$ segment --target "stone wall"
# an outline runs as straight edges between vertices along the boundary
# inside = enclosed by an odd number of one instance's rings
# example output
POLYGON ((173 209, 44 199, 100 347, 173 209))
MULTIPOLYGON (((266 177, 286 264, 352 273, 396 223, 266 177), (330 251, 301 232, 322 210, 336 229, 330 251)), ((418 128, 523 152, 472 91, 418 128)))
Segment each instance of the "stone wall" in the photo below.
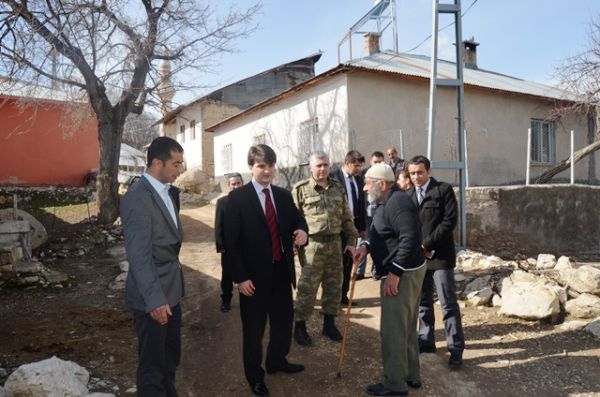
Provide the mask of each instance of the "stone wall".
POLYGON ((583 185, 532 185, 528 186, 478 187, 467 188, 467 248, 508 258, 521 254, 534 256, 541 252, 582 258, 596 259, 600 258, 600 212, 598 208, 600 201, 600 187, 583 185))

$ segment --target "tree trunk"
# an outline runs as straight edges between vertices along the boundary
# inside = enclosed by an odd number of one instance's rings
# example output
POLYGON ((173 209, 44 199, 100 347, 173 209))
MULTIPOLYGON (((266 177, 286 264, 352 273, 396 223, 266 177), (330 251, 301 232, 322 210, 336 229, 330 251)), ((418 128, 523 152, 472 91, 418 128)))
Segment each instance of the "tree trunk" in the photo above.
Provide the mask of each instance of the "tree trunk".
MULTIPOLYGON (((549 182, 554 176, 563 171, 568 169, 571 164, 571 158, 566 158, 568 159, 563 160, 556 166, 552 168, 545 172, 537 178, 535 182, 541 184, 549 182)), ((591 154, 600 149, 600 140, 596 140, 596 141, 589 145, 575 152, 574 153, 574 162, 576 163, 583 158, 591 154)))
MULTIPOLYGON (((598 122, 598 117, 600 117, 600 112, 597 112, 595 108, 587 112, 588 127, 588 131, 587 136, 589 144, 593 143, 596 139, 598 122)), ((590 156, 588 163, 588 184, 597 184, 596 171, 596 160, 595 156, 590 156)))
POLYGON ((123 122, 119 123, 119 118, 114 116, 111 120, 108 115, 98 122, 100 149, 100 161, 97 182, 97 202, 99 211, 98 220, 101 224, 110 225, 118 218, 119 214, 118 177, 118 168, 119 164, 121 140, 123 131, 123 122))

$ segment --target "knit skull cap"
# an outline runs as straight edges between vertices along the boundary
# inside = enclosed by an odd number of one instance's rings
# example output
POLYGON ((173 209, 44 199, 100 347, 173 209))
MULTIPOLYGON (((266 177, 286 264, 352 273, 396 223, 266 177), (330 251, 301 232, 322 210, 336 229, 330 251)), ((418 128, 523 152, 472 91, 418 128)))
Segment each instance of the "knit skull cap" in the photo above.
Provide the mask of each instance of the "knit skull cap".
POLYGON ((388 164, 382 163, 378 163, 371 166, 367 171, 365 177, 392 182, 394 182, 395 178, 394 173, 392 169, 388 164))

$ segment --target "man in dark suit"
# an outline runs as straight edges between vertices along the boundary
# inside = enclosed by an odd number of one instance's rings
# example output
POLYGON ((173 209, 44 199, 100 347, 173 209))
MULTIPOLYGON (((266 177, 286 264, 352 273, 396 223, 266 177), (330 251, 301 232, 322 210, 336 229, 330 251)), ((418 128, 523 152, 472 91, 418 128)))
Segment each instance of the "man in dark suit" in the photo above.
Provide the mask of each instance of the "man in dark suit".
MULTIPOLYGON (((361 239, 364 239, 366 234, 366 210, 365 197, 363 189, 364 185, 362 178, 359 177, 362 167, 365 161, 364 156, 359 152, 355 150, 351 150, 346 154, 343 167, 336 171, 333 176, 341 183, 345 190, 350 208, 354 218, 354 224, 358 232, 361 239)), ((345 250, 343 258, 343 274, 341 303, 345 305, 349 303, 348 295, 353 262, 352 254, 345 250)), ((346 247, 348 238, 342 232, 342 247, 346 247)))
POLYGON ((137 393, 141 396, 177 396, 175 385, 175 371, 180 359, 181 300, 184 294, 184 285, 182 269, 178 257, 182 241, 182 229, 177 206, 173 198, 175 192, 170 185, 183 170, 183 148, 171 138, 159 137, 152 142, 147 153, 147 169, 142 178, 131 187, 121 202, 120 210, 129 269, 126 285, 126 302, 133 313, 138 340, 139 360, 137 372, 137 393))
POLYGON ((302 246, 306 244, 308 228, 306 222, 294 204, 290 192, 271 184, 275 172, 276 154, 268 145, 260 144, 249 148, 248 163, 253 181, 230 193, 226 209, 225 228, 225 244, 228 257, 226 264, 231 272, 240 292, 240 311, 243 329, 243 356, 245 375, 253 394, 261 396, 268 395, 268 390, 264 382, 264 371, 262 367, 262 340, 267 319, 270 325, 270 339, 266 355, 265 365, 267 373, 283 372, 292 373, 303 371, 305 366, 288 362, 286 358, 291 345, 293 317, 292 286, 296 282, 293 245, 302 246))
MULTIPOLYGON (((225 210, 228 198, 228 194, 218 199, 216 203, 215 218, 215 224, 214 228, 216 249, 218 253, 221 253, 221 265, 222 269, 221 284, 221 304, 220 309, 222 313, 230 312, 233 287, 233 280, 225 264, 226 260, 225 239, 225 210)), ((227 174, 227 185, 230 192, 242 186, 243 182, 242 176, 238 172, 227 174)))
POLYGON ((465 345, 460 309, 457 300, 454 282, 454 269, 456 265, 456 256, 453 232, 457 223, 457 202, 452 186, 443 182, 439 182, 431 177, 430 161, 425 156, 415 156, 408 163, 408 168, 411 180, 414 186, 407 192, 418 207, 422 228, 422 243, 427 260, 427 271, 424 278, 419 311, 419 352, 436 352, 434 333, 435 323, 433 300, 433 291, 434 285, 441 305, 448 349, 450 353, 449 366, 456 367, 462 365, 462 356, 465 345))

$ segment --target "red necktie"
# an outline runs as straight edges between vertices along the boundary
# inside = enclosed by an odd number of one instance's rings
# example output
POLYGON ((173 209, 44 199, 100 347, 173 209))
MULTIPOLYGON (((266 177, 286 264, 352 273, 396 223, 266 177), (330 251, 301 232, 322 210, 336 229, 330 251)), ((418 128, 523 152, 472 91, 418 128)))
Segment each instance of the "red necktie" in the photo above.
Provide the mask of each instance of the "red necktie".
POLYGON ((269 189, 267 188, 262 190, 266 197, 265 202, 265 211, 267 223, 269 230, 271 238, 272 246, 272 252, 273 260, 277 262, 281 260, 282 252, 280 242, 280 238, 275 211, 271 198, 269 189))

